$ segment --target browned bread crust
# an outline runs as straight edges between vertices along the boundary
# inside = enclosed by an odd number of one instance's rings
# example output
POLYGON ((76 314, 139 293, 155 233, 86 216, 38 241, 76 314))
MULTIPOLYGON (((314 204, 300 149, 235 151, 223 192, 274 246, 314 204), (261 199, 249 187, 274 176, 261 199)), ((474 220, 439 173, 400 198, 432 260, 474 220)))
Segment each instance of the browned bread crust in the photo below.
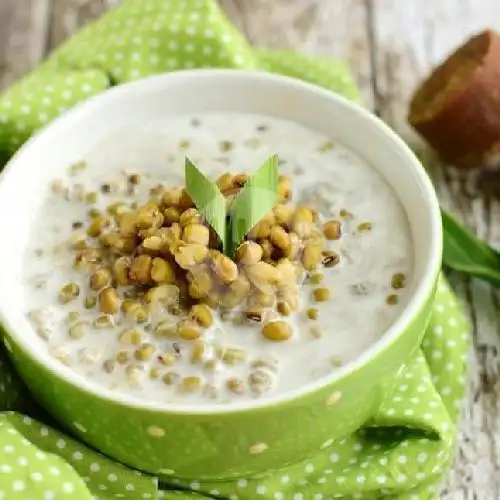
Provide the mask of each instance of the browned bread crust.
POLYGON ((462 168, 476 167, 491 162, 500 152, 500 35, 494 31, 488 30, 473 37, 460 47, 432 72, 416 91, 411 102, 408 119, 410 123, 435 149, 444 161, 462 168))

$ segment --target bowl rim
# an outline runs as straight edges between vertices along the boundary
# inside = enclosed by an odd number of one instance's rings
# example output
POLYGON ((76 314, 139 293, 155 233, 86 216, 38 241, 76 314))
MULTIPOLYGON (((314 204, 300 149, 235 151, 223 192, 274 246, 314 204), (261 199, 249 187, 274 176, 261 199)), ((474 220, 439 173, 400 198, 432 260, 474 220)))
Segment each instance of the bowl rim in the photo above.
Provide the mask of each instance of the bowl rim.
MULTIPOLYGON (((429 237, 430 257, 426 263, 424 272, 407 304, 395 321, 376 342, 355 359, 327 376, 311 381, 292 390, 288 390, 268 397, 225 405, 218 404, 190 405, 174 403, 159 403, 138 398, 119 391, 112 391, 62 365, 45 363, 23 335, 17 334, 14 326, 0 304, 1 323, 9 334, 27 355, 58 378, 95 397, 116 404, 137 409, 167 414, 211 415, 236 413, 268 408, 289 403, 330 386, 350 375, 375 359, 405 332, 424 306, 434 288, 441 266, 442 244, 442 226, 439 203, 431 181, 420 161, 402 138, 380 119, 360 105, 322 87, 290 77, 263 72, 229 69, 192 69, 151 76, 143 79, 118 85, 81 102, 37 132, 17 151, 4 168, 0 178, 1 185, 23 159, 23 151, 43 141, 47 132, 66 127, 66 122, 85 118, 85 114, 109 100, 126 98, 126 94, 139 90, 144 93, 148 87, 158 88, 166 81, 200 78, 245 79, 287 86, 306 92, 313 93, 326 100, 335 101, 348 113, 353 113, 372 124, 390 140, 412 170, 427 199, 430 210, 426 210, 431 222, 431 233, 429 237)), ((7 339, 4 335, 5 346, 10 350, 7 339)))

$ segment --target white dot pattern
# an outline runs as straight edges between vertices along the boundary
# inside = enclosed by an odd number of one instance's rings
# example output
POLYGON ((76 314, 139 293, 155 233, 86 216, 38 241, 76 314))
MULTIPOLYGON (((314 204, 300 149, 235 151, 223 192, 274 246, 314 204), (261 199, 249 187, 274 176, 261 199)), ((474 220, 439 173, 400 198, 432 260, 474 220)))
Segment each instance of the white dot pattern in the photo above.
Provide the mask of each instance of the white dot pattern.
MULTIPOLYGON (((324 429, 314 457, 275 473, 270 470, 265 476, 246 478, 244 472, 234 472, 234 479, 225 481, 184 481, 177 479, 167 463, 162 465, 162 480, 171 485, 179 485, 183 490, 158 491, 158 480, 119 465, 52 428, 15 413, 0 413, 0 452, 8 460, 0 465, 0 500, 79 498, 99 500, 117 498, 129 500, 154 498, 187 499, 186 487, 198 493, 233 500, 261 498, 266 500, 352 498, 374 498, 398 491, 405 492, 413 499, 428 498, 429 488, 439 481, 452 453, 456 421, 462 396, 469 329, 445 281, 440 281, 429 327, 421 351, 397 378, 394 387, 387 387, 387 396, 373 420, 373 426, 355 435, 339 438, 340 429, 334 425, 324 429)), ((214 0, 150 0, 146 2, 126 2, 63 46, 46 65, 0 96, 0 156, 9 156, 37 129, 77 103, 113 85, 161 72, 196 67, 227 67, 266 70, 307 80, 358 100, 358 92, 345 66, 328 58, 280 52, 254 51, 221 14, 214 0)), ((0 410, 16 410, 23 389, 4 353, 0 348, 0 410)), ((255 440, 246 444, 245 452, 251 464, 273 457, 275 443, 255 440)), ((168 446, 166 429, 152 424, 143 429, 143 437, 168 446)), ((345 394, 333 389, 323 400, 332 412, 344 401, 345 394)), ((92 434, 92 420, 83 415, 73 426, 78 435, 92 434)), ((5 350, 12 350, 9 341, 4 337, 5 350)), ((124 442, 123 446, 133 447, 133 443, 124 442)))

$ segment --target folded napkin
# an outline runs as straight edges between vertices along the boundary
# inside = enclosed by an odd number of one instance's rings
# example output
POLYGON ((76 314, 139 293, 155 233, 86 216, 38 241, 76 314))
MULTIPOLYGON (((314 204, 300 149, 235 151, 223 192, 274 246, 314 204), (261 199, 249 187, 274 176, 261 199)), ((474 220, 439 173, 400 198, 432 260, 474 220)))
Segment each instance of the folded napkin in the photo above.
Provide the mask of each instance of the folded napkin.
MULTIPOLYGON (((170 477, 168 484, 141 472, 132 470, 100 454, 62 432, 47 414, 34 403, 10 364, 0 343, 0 500, 78 500, 199 499, 203 498, 284 500, 361 499, 395 498, 412 500, 434 498, 440 481, 452 458, 457 430, 457 420, 463 391, 469 328, 457 303, 445 280, 441 278, 430 323, 421 349, 404 373, 393 395, 385 400, 374 419, 356 434, 328 441, 316 455, 283 469, 278 465, 264 475, 224 481, 184 481, 170 477)), ((222 14, 215 0, 128 0, 96 22, 88 26, 57 50, 43 65, 0 96, 0 161, 5 160, 37 129, 75 104, 114 85, 157 73, 195 67, 226 67, 268 71, 289 75, 323 86, 352 99, 359 99, 356 87, 345 66, 329 59, 294 53, 253 49, 222 14)))

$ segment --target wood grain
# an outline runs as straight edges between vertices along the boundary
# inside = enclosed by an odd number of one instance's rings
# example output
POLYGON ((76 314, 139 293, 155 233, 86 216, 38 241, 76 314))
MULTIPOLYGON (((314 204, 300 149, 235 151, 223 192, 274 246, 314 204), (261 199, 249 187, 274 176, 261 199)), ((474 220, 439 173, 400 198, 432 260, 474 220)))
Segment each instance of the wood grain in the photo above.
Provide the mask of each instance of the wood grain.
POLYGON ((1 0, 0 5, 0 89, 8 85, 37 65, 46 53, 50 6, 51 0, 1 0))
MULTIPOLYGON (((500 247, 500 203, 488 197, 477 187, 478 179, 471 176, 461 177, 452 169, 442 167, 406 125, 406 113, 409 96, 421 78, 446 54, 469 35, 487 26, 500 29, 500 2, 490 0, 310 0, 219 0, 229 16, 254 44, 329 55, 347 61, 356 77, 366 103, 402 135, 419 153, 430 171, 442 204, 456 214, 483 238, 500 247)), ((474 341, 470 357, 469 396, 465 404, 459 445, 454 466, 443 487, 442 498, 448 500, 476 499, 493 500, 500 498, 500 293, 481 283, 451 274, 450 279, 474 324, 474 341)), ((115 4, 120 0, 0 0, 0 88, 4 87, 34 67, 49 51, 86 22, 115 4)))
POLYGON ((107 10, 110 4, 105 0, 52 0, 51 25, 49 40, 49 48, 52 49, 58 45, 87 22, 97 17, 107 10))
POLYGON ((245 33, 253 44, 276 48, 288 48, 303 52, 327 55, 347 62, 355 74, 367 106, 372 107, 373 103, 372 72, 370 53, 366 0, 275 0, 271 2, 267 0, 225 0, 220 2, 232 19, 245 33))

